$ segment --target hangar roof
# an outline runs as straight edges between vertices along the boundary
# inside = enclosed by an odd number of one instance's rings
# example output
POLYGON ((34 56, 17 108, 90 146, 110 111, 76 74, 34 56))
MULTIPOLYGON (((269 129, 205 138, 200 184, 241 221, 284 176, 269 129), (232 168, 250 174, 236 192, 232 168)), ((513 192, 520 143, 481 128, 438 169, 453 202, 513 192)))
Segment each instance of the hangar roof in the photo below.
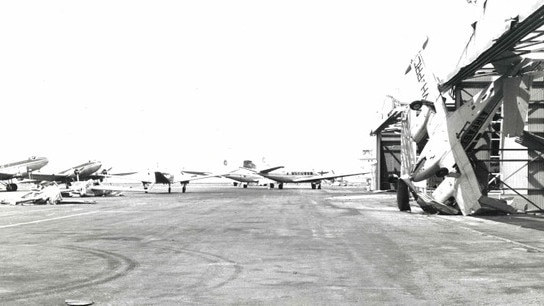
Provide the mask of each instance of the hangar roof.
POLYGON ((542 71, 540 60, 544 60, 544 0, 534 0, 532 1, 524 1, 522 6, 519 2, 509 1, 486 1, 485 13, 481 19, 473 24, 474 31, 467 44, 457 66, 442 76, 437 76, 439 80, 446 80, 440 84, 440 90, 443 92, 466 79, 486 75, 497 75, 499 71, 491 63, 522 57, 533 60, 532 65, 524 68, 528 71, 542 71))

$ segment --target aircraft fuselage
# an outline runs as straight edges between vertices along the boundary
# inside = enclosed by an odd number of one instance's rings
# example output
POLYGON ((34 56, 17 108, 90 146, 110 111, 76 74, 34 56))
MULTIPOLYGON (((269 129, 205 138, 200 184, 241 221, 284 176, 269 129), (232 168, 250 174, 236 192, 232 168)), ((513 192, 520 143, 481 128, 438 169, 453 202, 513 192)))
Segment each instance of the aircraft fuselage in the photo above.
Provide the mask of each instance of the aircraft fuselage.
POLYGON ((12 179, 16 177, 24 177, 30 172, 38 170, 48 164, 48 159, 44 157, 31 157, 31 158, 21 161, 0 165, 0 180, 5 180, 12 179))
POLYGON ((89 161, 91 162, 84 163, 66 170, 65 170, 59 173, 62 174, 67 174, 72 176, 77 176, 81 179, 84 179, 90 176, 100 169, 102 165, 100 162, 96 161, 89 161))
POLYGON ((258 183, 260 178, 259 176, 247 174, 240 174, 232 173, 224 176, 224 177, 238 182, 247 183, 258 183))
MULTIPOLYGON (((279 173, 275 173, 261 174, 261 175, 267 178, 275 181, 281 183, 296 183, 301 180, 307 179, 311 179, 309 178, 319 175, 311 171, 294 171, 292 172, 279 173)), ((315 182, 317 183, 321 182, 321 179, 316 179, 315 182)), ((307 182, 311 182, 309 181, 304 181, 307 182)))

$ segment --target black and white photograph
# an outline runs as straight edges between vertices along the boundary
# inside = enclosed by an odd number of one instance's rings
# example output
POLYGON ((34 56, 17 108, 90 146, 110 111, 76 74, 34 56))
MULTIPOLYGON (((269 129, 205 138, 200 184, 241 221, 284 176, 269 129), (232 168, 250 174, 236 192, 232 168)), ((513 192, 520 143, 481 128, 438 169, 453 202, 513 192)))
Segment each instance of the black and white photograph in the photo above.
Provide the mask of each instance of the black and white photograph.
POLYGON ((0 94, 3 126, 0 174, 0 305, 539 305, 543 304, 544 218, 544 0, 510 1, 502 0, 326 1, 172 0, 24 1, 0 2, 0 94))

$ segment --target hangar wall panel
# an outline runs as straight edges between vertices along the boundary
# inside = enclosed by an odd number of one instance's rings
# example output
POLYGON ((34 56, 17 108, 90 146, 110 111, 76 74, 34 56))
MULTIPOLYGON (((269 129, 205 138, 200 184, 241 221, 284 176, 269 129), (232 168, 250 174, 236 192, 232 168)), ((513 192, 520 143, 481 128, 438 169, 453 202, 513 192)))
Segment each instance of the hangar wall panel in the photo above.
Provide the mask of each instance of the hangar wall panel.
MULTIPOLYGON (((515 142, 515 137, 504 137, 503 144, 503 148, 512 149, 520 149, 519 151, 513 150, 506 150, 502 153, 502 157, 506 162, 501 162, 501 176, 503 181, 511 187, 520 193, 526 195, 528 187, 529 189, 527 174, 528 176, 528 163, 522 160, 528 160, 528 154, 524 147, 515 142), (509 160, 519 160, 521 161, 508 161, 509 160)), ((504 193, 509 194, 514 193, 510 190, 506 189, 504 193)))
MULTIPOLYGON (((536 159, 529 163, 528 170, 528 183, 529 185, 528 198, 541 208, 544 208, 544 159, 538 156, 542 153, 541 152, 529 150, 529 159, 536 159)), ((528 122, 528 131, 536 134, 540 136, 544 136, 544 93, 543 88, 539 86, 535 86, 531 91, 531 102, 529 103, 528 122)))

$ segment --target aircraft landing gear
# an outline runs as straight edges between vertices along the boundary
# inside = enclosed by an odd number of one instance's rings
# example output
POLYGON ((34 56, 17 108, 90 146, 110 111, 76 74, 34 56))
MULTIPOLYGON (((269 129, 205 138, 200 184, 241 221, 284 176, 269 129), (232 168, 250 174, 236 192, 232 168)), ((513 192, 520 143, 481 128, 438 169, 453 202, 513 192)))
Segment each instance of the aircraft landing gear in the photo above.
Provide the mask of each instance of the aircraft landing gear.
POLYGON ((281 184, 278 184, 278 189, 281 189, 279 190, 283 189, 284 185, 283 187, 283 183, 279 183, 281 184))
POLYGON ((248 184, 243 184, 243 188, 248 188, 248 184))
POLYGON ((186 184, 183 184, 182 191, 182 193, 185 193, 186 191, 186 184))
POLYGON ((237 182, 233 182, 233 186, 236 187, 238 186, 238 183, 237 182))
POLYGON ((315 183, 311 183, 311 187, 313 191, 314 190, 316 189, 316 184, 315 183))
POLYGON ((407 185, 403 180, 399 179, 397 185, 397 204, 400 211, 406 211, 410 212, 411 210, 410 204, 409 201, 409 190, 407 185))
POLYGON ((17 191, 18 187, 17 184, 13 183, 10 183, 6 185, 6 190, 9 191, 17 191))
POLYGON ((169 183, 168 188, 168 193, 171 193, 171 186, 169 183))
POLYGON ((275 186, 274 183, 270 183, 270 189, 274 189, 275 186))

